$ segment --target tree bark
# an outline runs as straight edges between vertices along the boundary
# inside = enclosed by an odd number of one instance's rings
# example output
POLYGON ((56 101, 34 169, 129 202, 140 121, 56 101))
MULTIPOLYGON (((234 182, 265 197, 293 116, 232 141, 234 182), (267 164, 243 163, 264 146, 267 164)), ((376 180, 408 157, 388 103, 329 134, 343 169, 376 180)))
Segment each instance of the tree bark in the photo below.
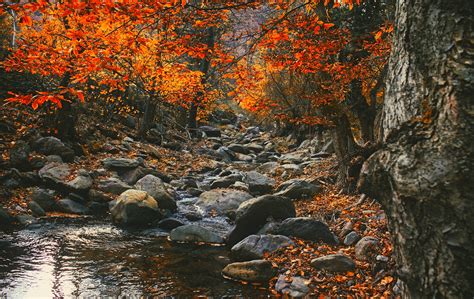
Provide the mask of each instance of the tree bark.
POLYGON ((473 69, 473 3, 469 1, 449 0, 397 0, 395 39, 387 76, 383 118, 383 148, 371 156, 362 168, 359 184, 360 190, 379 200, 387 213, 404 298, 474 298, 474 146, 473 69))
POLYGON ((140 125, 139 131, 139 135, 141 138, 145 137, 145 136, 148 131, 152 126, 154 122, 157 107, 157 103, 155 98, 150 96, 148 96, 145 103, 144 113, 141 124, 140 125))
POLYGON ((373 143, 374 141, 374 126, 376 114, 376 105, 369 105, 366 100, 362 93, 362 84, 360 80, 354 80, 351 83, 351 92, 350 96, 359 122, 361 132, 361 136, 364 143, 370 142, 373 143))
MULTIPOLYGON (((62 108, 57 111, 56 118, 56 127, 58 131, 58 135, 61 139, 66 140, 74 140, 77 134, 76 129, 77 117, 73 110, 72 102, 67 101, 62 101, 62 108)), ((68 88, 70 81, 70 73, 68 72, 64 74, 64 75, 59 85, 64 88, 68 88)), ((68 97, 69 95, 68 93, 64 96, 68 97)))

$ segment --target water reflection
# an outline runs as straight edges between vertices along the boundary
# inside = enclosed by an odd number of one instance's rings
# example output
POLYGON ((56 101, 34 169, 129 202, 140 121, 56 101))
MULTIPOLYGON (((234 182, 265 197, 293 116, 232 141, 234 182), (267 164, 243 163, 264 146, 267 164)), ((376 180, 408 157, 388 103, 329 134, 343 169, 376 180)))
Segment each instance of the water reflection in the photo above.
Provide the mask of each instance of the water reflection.
POLYGON ((205 295, 217 297, 241 295, 245 297, 254 297, 266 294, 264 291, 225 280, 221 277, 220 272, 229 261, 226 248, 191 245, 173 245, 163 237, 157 237, 162 232, 154 231, 125 231, 103 222, 95 221, 84 222, 78 219, 70 219, 55 223, 44 223, 16 232, 0 235, 0 292, 0 297, 17 298, 85 297, 92 296, 145 296, 149 295, 166 296, 178 295, 182 296, 205 295))

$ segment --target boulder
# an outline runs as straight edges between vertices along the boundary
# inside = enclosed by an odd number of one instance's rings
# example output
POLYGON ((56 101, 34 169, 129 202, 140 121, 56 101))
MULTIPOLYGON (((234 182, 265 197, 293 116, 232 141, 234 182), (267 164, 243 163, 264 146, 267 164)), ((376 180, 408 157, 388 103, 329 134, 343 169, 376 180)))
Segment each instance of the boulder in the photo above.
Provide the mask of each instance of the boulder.
POLYGON ((242 281, 255 282, 266 282, 268 281, 277 274, 277 270, 272 267, 272 263, 270 261, 262 260, 252 260, 252 261, 232 263, 228 265, 222 270, 222 274, 226 277, 236 280, 242 281))
POLYGON ((41 189, 37 188, 37 189, 33 190, 32 195, 31 197, 32 201, 36 202, 44 211, 49 212, 57 210, 57 203, 55 199, 55 195, 54 191, 50 190, 41 189))
POLYGON ((244 202, 240 205, 236 212, 236 226, 229 235, 228 240, 228 244, 232 246, 234 245, 246 237, 259 231, 260 228, 267 222, 267 218, 270 217, 277 220, 281 220, 292 217, 295 217, 296 214, 294 206, 290 199, 283 197, 271 195, 267 195, 251 199, 244 202))
POLYGON ((369 236, 366 236, 359 240, 355 246, 355 255, 357 259, 365 261, 369 260, 377 255, 378 248, 379 244, 379 240, 377 238, 369 236))
POLYGON ((230 189, 217 189, 204 192, 200 195, 196 205, 207 211, 211 211, 213 210, 220 215, 224 215, 230 212, 237 210, 240 204, 254 197, 246 192, 238 190, 230 189))
POLYGON ((115 204, 110 209, 112 220, 115 224, 129 226, 145 226, 161 218, 161 213, 160 215, 158 204, 155 199, 146 192, 139 190, 131 189, 122 193, 117 199, 115 204))
POLYGON ((67 185, 71 189, 76 192, 86 192, 92 187, 93 183, 93 181, 91 177, 86 173, 80 173, 76 178, 68 182, 67 185))
POLYGON ((158 227, 163 229, 170 230, 174 229, 180 226, 183 226, 184 224, 181 220, 174 218, 165 218, 158 222, 158 227))
POLYGON ((29 209, 31 210, 33 215, 37 217, 41 217, 46 216, 46 212, 44 210, 39 204, 34 201, 30 201, 28 204, 29 209))
POLYGON ((29 158, 31 150, 30 147, 27 142, 21 140, 16 142, 14 146, 10 149, 9 153, 10 161, 10 166, 14 168, 17 168, 21 170, 26 170, 30 168, 30 163, 29 158))
POLYGON ((230 175, 223 177, 217 179, 211 183, 211 189, 222 188, 226 188, 234 184, 235 182, 240 181, 242 180, 243 176, 240 174, 230 174, 230 175))
POLYGON ((70 173, 70 169, 68 165, 64 163, 52 162, 48 162, 44 167, 39 170, 38 175, 43 181, 47 183, 51 183, 61 185, 65 185, 68 177, 70 173))
POLYGON ((311 198, 315 195, 321 191, 321 186, 318 184, 312 183, 305 180, 297 179, 293 179, 283 183, 278 187, 276 195, 283 196, 293 199, 311 198))
POLYGON ((299 217, 297 218, 289 218, 284 220, 281 224, 276 226, 270 230, 270 233, 275 234, 282 235, 290 237, 295 237, 315 242, 322 241, 328 244, 334 245, 337 244, 337 240, 334 236, 329 229, 327 225, 322 222, 312 218, 308 217, 299 217))
POLYGON ((237 158, 236 154, 228 149, 228 148, 224 146, 217 148, 216 152, 223 161, 229 162, 237 160, 237 158))
POLYGON ((0 224, 5 225, 11 224, 14 220, 14 219, 4 208, 0 206, 0 224))
POLYGON ((341 254, 333 254, 325 256, 319 257, 311 261, 311 266, 318 269, 327 271, 332 272, 341 272, 354 271, 356 266, 355 262, 349 257, 345 255, 341 254))
POLYGON ((137 168, 140 164, 138 160, 134 159, 122 158, 107 158, 102 160, 102 162, 105 168, 109 170, 120 171, 126 171, 128 170, 137 168))
POLYGON ((275 290, 280 293, 288 296, 291 298, 299 298, 304 297, 308 294, 310 290, 308 286, 310 282, 301 277, 292 277, 289 279, 286 278, 286 276, 282 274, 279 277, 275 285, 275 290))
POLYGON ((44 137, 37 139, 34 143, 34 149, 38 152, 45 155, 57 155, 61 157, 63 161, 68 162, 73 161, 75 155, 74 150, 67 146, 59 139, 55 137, 49 136, 48 137, 44 137))
POLYGON ((267 194, 271 192, 272 191, 275 184, 275 180, 255 171, 251 171, 244 174, 244 182, 249 185, 249 189, 252 194, 259 195, 267 194))
POLYGON ((250 235, 232 247, 231 251, 231 255, 234 260, 241 261, 253 260, 258 259, 262 259, 265 253, 270 253, 278 249, 286 247, 290 245, 294 245, 294 242, 286 236, 276 235, 250 235))
POLYGON ((345 236, 344 241, 343 240, 344 245, 349 246, 354 244, 360 240, 360 236, 354 231, 351 232, 345 236))
POLYGON ((61 210, 62 211, 66 213, 76 214, 83 215, 88 214, 88 208, 83 205, 71 199, 67 198, 58 201, 58 205, 61 210))
POLYGON ((210 126, 202 126, 198 128, 203 132, 204 132, 207 137, 221 137, 221 131, 217 128, 210 126))
POLYGON ((127 184, 119 179, 117 178, 108 178, 103 180, 99 181, 98 186, 97 186, 99 190, 108 193, 117 194, 117 195, 121 194, 125 191, 133 188, 127 184))
POLYGON ((279 166, 279 163, 277 162, 267 162, 257 167, 257 171, 267 173, 271 173, 275 171, 279 166))
POLYGON ((196 225, 190 224, 186 225, 180 226, 172 230, 170 234, 170 239, 173 241, 193 242, 214 243, 224 243, 223 238, 211 231, 207 229, 196 225))
POLYGON ((173 196, 168 192, 164 184, 161 179, 150 174, 140 179, 135 185, 135 189, 145 191, 157 201, 160 209, 165 209, 173 211, 177 209, 177 206, 173 196))

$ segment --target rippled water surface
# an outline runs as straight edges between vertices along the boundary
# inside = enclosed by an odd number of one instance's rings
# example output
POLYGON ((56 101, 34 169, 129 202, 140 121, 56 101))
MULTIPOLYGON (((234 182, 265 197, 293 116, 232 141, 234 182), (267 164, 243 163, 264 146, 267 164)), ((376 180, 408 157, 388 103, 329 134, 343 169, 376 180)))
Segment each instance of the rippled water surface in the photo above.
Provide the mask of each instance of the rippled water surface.
POLYGON ((219 247, 179 244, 171 244, 160 230, 127 231, 113 226, 106 221, 100 221, 77 219, 66 219, 31 225, 25 229, 8 233, 0 233, 0 297, 15 298, 38 298, 104 296, 144 296, 149 295, 190 297, 196 295, 206 295, 216 297, 232 296, 257 297, 267 293, 252 286, 246 286, 223 279, 220 273, 223 267, 230 262, 226 248, 219 247))

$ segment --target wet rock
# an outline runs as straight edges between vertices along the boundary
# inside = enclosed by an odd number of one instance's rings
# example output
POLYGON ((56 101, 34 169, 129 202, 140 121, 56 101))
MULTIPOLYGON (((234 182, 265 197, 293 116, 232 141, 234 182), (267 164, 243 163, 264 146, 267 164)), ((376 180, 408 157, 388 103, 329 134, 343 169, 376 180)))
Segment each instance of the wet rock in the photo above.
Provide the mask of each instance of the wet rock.
POLYGON ((30 201, 28 204, 29 209, 31 210, 33 215, 37 217, 41 217, 46 216, 46 212, 45 211, 39 204, 34 201, 30 201))
POLYGON ((343 240, 344 245, 349 246, 354 244, 360 240, 360 236, 354 231, 351 232, 345 236, 344 241, 343 240))
POLYGON ((11 224, 14 220, 14 219, 4 208, 0 206, 0 224, 5 225, 11 224))
POLYGON ((228 145, 228 148, 233 151, 237 153, 245 154, 245 155, 250 153, 249 149, 246 147, 240 144, 233 143, 233 144, 228 145))
POLYGON ((223 238, 211 231, 207 229, 196 225, 190 224, 186 225, 180 226, 172 230, 170 234, 170 239, 173 241, 195 242, 214 243, 224 243, 223 238))
POLYGON ((321 241, 333 245, 338 243, 334 236, 329 229, 327 225, 322 222, 312 218, 308 217, 299 217, 297 218, 290 218, 286 219, 279 225, 270 231, 273 234, 284 235, 284 236, 301 238, 302 239, 316 242, 321 241))
POLYGON ((310 282, 301 277, 291 277, 288 281, 285 275, 280 275, 275 285, 275 290, 280 293, 290 296, 292 298, 299 298, 304 297, 308 294, 310 290, 308 286, 309 283, 310 282))
POLYGON ((311 266, 318 269, 325 270, 331 272, 341 272, 354 271, 356 266, 355 262, 349 257, 345 255, 341 254, 333 254, 321 257, 311 260, 311 266))
POLYGON ((88 213, 92 215, 105 215, 109 211, 109 207, 107 203, 103 202, 91 201, 88 205, 88 213))
POLYGON ((49 212, 53 211, 57 209, 57 204, 55 199, 55 195, 54 191, 50 190, 38 189, 34 189, 36 190, 33 190, 31 199, 39 205, 44 211, 49 212))
POLYGON ((161 218, 157 201, 146 192, 144 191, 131 189, 124 192, 118 197, 116 202, 110 210, 112 218, 112 220, 115 224, 129 226, 145 226, 161 218))
POLYGON ((196 188, 188 188, 187 191, 190 196, 195 197, 199 197, 204 191, 200 189, 196 188))
POLYGON ((107 158, 102 160, 102 162, 105 168, 109 170, 122 171, 124 171, 136 168, 140 165, 139 161, 135 159, 121 158, 107 158))
POLYGON ((228 244, 232 246, 234 245, 246 237, 259 231, 262 226, 267 222, 267 218, 270 217, 277 220, 281 220, 292 217, 295 217, 296 214, 294 206, 290 199, 284 197, 269 195, 251 199, 244 202, 240 205, 236 212, 236 226, 229 235, 228 240, 228 244))
POLYGON ((255 171, 251 171, 244 174, 244 181, 249 187, 249 189, 252 194, 259 195, 267 194, 271 192, 272 191, 275 184, 275 180, 255 171))
POLYGON ((103 180, 99 181, 98 185, 98 189, 101 191, 108 193, 117 194, 117 195, 121 194, 127 190, 132 189, 132 187, 127 184, 119 179, 117 178, 108 178, 103 180))
POLYGON ((223 177, 217 179, 211 183, 211 189, 222 188, 226 188, 234 184, 235 182, 240 181, 244 178, 243 177, 241 174, 233 174, 223 177))
POLYGON ((88 212, 88 208, 83 205, 75 201, 68 198, 66 198, 58 201, 58 205, 61 210, 62 211, 68 213, 83 215, 87 214, 88 212))
POLYGON ((40 169, 38 173, 40 178, 47 183, 51 183, 55 184, 64 185, 66 184, 66 180, 70 173, 70 169, 68 165, 64 163, 50 162, 40 169))
POLYGON ((165 209, 173 211, 177 209, 177 206, 173 196, 168 192, 164 184, 161 179, 150 174, 144 177, 138 181, 135 185, 135 189, 145 191, 157 201, 160 209, 165 209))
POLYGON ((86 192, 92 187, 93 183, 93 181, 91 177, 86 173, 80 173, 76 178, 71 181, 67 183, 67 186, 76 192, 86 192))
POLYGON ((30 147, 27 142, 20 140, 21 141, 17 141, 13 147, 9 152, 10 160, 10 166, 14 168, 17 168, 21 170, 26 170, 30 168, 30 163, 29 158, 31 150, 30 147))
POLYGON ((271 262, 264 260, 254 260, 252 261, 232 263, 228 265, 222 270, 222 274, 226 277, 237 280, 241 280, 251 282, 267 282, 278 273, 272 266, 271 262))
POLYGON ((366 236, 359 240, 355 246, 355 255, 357 259, 366 261, 369 260, 376 255, 379 243, 378 239, 370 236, 366 236))
POLYGON ((50 136, 48 137, 44 137, 37 139, 34 143, 34 148, 36 151, 45 155, 57 155, 61 157, 63 161, 68 162, 73 161, 75 155, 74 150, 67 146, 59 139, 55 137, 50 136))
POLYGON ((304 180, 298 179, 293 179, 283 183, 278 187, 276 195, 284 196, 293 199, 311 198, 322 190, 319 184, 312 183, 304 180))
POLYGON ((158 227, 163 228, 161 229, 171 230, 184 225, 184 224, 181 220, 174 218, 165 218, 158 222, 158 227))
POLYGON ((16 221, 22 225, 27 226, 32 224, 37 223, 37 221, 33 216, 25 214, 20 214, 16 216, 16 221))
POLYGON ((250 235, 232 247, 231 251, 231 255, 234 260, 241 261, 260 259, 264 257, 264 253, 270 253, 280 248, 286 247, 290 245, 294 245, 294 242, 286 236, 274 235, 250 235))
POLYGON ((195 204, 208 212, 213 210, 220 215, 224 215, 229 212, 237 210, 240 204, 254 197, 247 192, 231 189, 218 189, 204 192, 200 195, 199 199, 195 204))
POLYGON ((210 126, 202 126, 198 128, 208 137, 221 137, 221 131, 217 128, 210 126))

